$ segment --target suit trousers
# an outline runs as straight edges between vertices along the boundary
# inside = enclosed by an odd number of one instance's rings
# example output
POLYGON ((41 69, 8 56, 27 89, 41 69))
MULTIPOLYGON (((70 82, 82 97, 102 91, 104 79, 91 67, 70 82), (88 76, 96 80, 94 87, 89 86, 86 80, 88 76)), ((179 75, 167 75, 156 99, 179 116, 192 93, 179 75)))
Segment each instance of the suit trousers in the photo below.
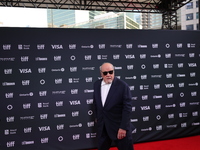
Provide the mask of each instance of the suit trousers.
POLYGON ((107 133, 105 126, 104 126, 102 134, 98 137, 98 150, 109 150, 110 146, 111 148, 112 141, 117 145, 115 146, 119 149, 117 150, 134 150, 133 145, 132 136, 131 131, 128 131, 125 138, 121 139, 118 139, 114 140, 110 139, 110 138, 107 133))

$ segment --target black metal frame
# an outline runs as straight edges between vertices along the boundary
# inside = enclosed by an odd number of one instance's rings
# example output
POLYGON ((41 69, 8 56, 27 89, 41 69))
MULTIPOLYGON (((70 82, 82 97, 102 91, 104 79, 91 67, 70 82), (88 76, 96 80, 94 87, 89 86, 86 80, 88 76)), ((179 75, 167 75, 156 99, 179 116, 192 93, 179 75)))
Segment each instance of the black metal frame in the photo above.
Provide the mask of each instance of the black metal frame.
POLYGON ((176 11, 187 3, 191 1, 192 0, 1 0, 0 2, 0 6, 9 7, 19 7, 32 8, 63 9, 84 10, 106 11, 123 12, 128 12, 147 13, 159 13, 163 14, 163 22, 162 29, 176 29, 177 27, 177 16, 176 11))

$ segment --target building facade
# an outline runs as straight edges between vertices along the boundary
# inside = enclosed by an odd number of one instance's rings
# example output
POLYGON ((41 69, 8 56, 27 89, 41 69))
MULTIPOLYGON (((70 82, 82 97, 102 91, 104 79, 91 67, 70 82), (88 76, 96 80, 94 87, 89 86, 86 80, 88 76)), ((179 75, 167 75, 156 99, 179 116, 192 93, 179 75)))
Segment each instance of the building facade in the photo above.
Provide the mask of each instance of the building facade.
POLYGON ((48 27, 59 27, 63 25, 67 25, 65 26, 71 25, 75 23, 75 10, 69 10, 65 11, 67 10, 52 9, 48 9, 47 11, 47 15, 48 27))
POLYGON ((80 23, 78 24, 71 25, 70 28, 90 28, 113 29, 139 29, 141 28, 140 25, 131 18, 126 15, 126 13, 116 13, 110 12, 112 13, 107 13, 95 16, 94 19, 90 19, 89 21, 80 23))
POLYGON ((181 8, 181 22, 182 24, 181 29, 184 30, 198 30, 199 28, 199 2, 198 0, 194 0, 192 1, 181 8))
POLYGON ((119 29, 139 29, 141 28, 139 24, 135 21, 134 20, 134 14, 122 12, 117 13, 115 12, 94 11, 87 11, 71 10, 59 10, 49 9, 47 15, 48 13, 48 27, 53 27, 72 28, 100 28, 119 29))

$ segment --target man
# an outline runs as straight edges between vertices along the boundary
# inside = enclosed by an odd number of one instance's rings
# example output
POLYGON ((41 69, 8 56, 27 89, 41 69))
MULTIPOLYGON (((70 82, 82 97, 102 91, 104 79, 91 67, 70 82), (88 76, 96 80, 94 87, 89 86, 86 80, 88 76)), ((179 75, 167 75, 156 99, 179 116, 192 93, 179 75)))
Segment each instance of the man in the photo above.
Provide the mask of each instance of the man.
POLYGON ((97 80, 94 84, 94 103, 97 122, 98 145, 98 150, 109 150, 109 149, 113 140, 119 150, 133 150, 132 134, 131 133, 133 129, 133 127, 130 121, 130 115, 132 106, 131 105, 131 93, 129 88, 127 84, 123 81, 119 79, 114 76, 114 66, 110 63, 103 63, 100 67, 100 71, 102 79, 101 80, 97 80))

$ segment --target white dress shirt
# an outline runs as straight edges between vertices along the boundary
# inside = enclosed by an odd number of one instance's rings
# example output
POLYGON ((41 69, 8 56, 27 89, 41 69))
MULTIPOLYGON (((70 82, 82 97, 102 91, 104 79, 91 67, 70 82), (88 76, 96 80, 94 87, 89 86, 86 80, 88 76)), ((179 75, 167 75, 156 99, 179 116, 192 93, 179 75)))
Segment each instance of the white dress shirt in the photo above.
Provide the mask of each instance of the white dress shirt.
POLYGON ((111 82, 110 84, 106 84, 102 79, 101 86, 101 94, 102 106, 104 106, 108 93, 111 86, 111 82))

